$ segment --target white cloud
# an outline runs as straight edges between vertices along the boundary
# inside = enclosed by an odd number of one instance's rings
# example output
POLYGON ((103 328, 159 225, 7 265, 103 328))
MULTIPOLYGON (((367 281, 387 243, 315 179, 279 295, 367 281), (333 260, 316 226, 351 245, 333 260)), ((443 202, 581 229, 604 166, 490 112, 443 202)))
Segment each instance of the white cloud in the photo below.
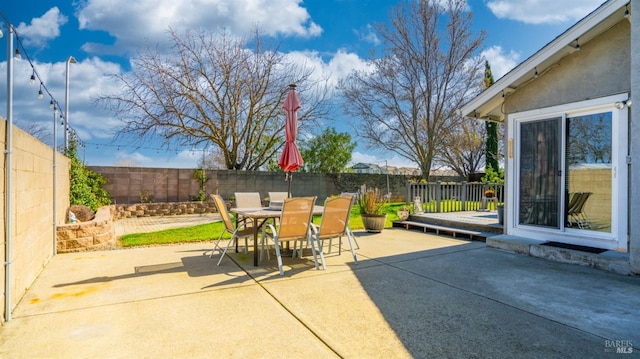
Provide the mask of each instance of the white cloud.
POLYGON ((357 163, 362 163, 375 164, 381 166, 387 165, 397 167, 405 167, 418 168, 417 164, 411 161, 396 154, 392 153, 387 153, 384 155, 374 155, 356 151, 352 153, 352 159, 348 166, 351 166, 357 163))
POLYGON ((151 155, 145 154, 139 151, 129 152, 124 149, 118 149, 113 157, 107 157, 93 162, 91 165, 97 165, 112 166, 110 165, 123 166, 150 167, 167 168, 196 168, 202 155, 202 150, 184 150, 176 153, 168 151, 160 151, 151 155))
POLYGON ((381 161, 375 156, 355 151, 355 152, 352 153, 352 160, 350 164, 351 165, 358 163, 378 163, 381 161))
POLYGON ((115 44, 89 43, 83 46, 83 50, 95 53, 132 53, 144 45, 154 46, 167 40, 166 34, 169 28, 179 31, 190 29, 225 29, 234 34, 243 35, 258 27, 263 34, 306 37, 313 37, 322 34, 322 28, 312 21, 308 11, 300 5, 300 0, 135 0, 88 0, 78 11, 77 15, 81 29, 105 31, 115 38, 115 44))
MULTIPOLYGON (((119 85, 109 76, 114 73, 120 73, 122 68, 117 64, 103 61, 96 58, 89 58, 74 64, 70 64, 69 71, 69 121, 71 126, 80 136, 83 141, 90 142, 96 139, 111 139, 115 128, 122 124, 106 111, 94 105, 94 99, 103 93, 119 91, 119 85)), ((37 99, 37 93, 41 87, 37 81, 31 86, 28 80, 32 73, 32 68, 26 60, 20 60, 14 62, 14 98, 13 115, 15 120, 25 123, 36 122, 46 122, 53 123, 53 111, 49 106, 51 100, 57 102, 58 111, 65 111, 66 65, 66 61, 51 63, 39 62, 33 59, 33 65, 37 70, 42 82, 43 99, 37 99)), ((59 144, 63 135, 62 128, 57 127, 59 144)), ((3 87, 0 91, 0 97, 7 95, 3 87)), ((0 71, 6 67, 6 61, 0 65, 0 71)), ((0 110, 0 115, 4 115, 4 111, 0 110)), ((59 126, 61 119, 56 120, 59 126)))
POLYGON ((146 166, 158 167, 177 168, 196 168, 199 162, 202 158, 203 152, 202 150, 192 149, 179 151, 175 156, 171 156, 167 154, 161 156, 157 156, 152 163, 146 166))
POLYGON ((374 46, 378 46, 382 42, 375 31, 374 27, 371 24, 367 25, 365 29, 361 31, 357 30, 354 30, 354 33, 362 40, 369 43, 373 44, 374 46))
POLYGON ((584 17, 602 4, 603 0, 564 0, 560 1, 556 0, 490 0, 485 4, 494 14, 497 18, 514 20, 529 24, 552 24, 568 22, 574 22, 584 17))
POLYGON ((149 165, 153 160, 152 158, 144 155, 138 152, 128 153, 127 152, 118 150, 115 157, 114 165, 124 165, 143 166, 148 167, 149 165), (147 163, 147 166, 143 165, 147 163))
POLYGON ((50 40, 60 36, 60 27, 68 22, 67 16, 62 15, 57 7, 54 7, 49 10, 40 18, 33 18, 30 25, 22 22, 16 28, 17 32, 21 37, 25 46, 43 47, 49 39, 50 40))
POLYGON ((366 70, 370 68, 369 63, 361 58, 356 53, 347 52, 340 48, 336 53, 332 54, 328 61, 324 59, 318 51, 294 51, 286 54, 292 61, 314 69, 313 76, 313 80, 320 81, 328 79, 328 84, 331 89, 335 89, 339 81, 347 76, 354 70, 366 70))
POLYGON ((484 51, 479 55, 488 61, 494 78, 496 81, 515 67, 519 62, 520 55, 514 51, 510 51, 509 53, 505 54, 501 46, 494 46, 484 51))

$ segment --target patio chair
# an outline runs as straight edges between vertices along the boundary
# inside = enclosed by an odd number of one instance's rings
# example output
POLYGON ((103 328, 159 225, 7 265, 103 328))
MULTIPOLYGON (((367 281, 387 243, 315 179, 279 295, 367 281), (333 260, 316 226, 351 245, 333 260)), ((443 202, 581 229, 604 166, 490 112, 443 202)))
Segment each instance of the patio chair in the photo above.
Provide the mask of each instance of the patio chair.
MULTIPOLYGON (((234 192, 235 200, 235 207, 241 209, 258 209, 262 208, 262 201, 259 192, 234 192)), ((236 226, 241 226, 248 227, 248 220, 240 216, 236 216, 236 226)), ((247 243, 245 238, 245 255, 247 252, 247 243)), ((236 241, 236 247, 235 249, 238 253, 238 245, 236 241)))
POLYGON ((222 252, 219 260, 217 264, 219 266, 228 249, 232 242, 235 242, 237 247, 237 239, 241 238, 245 238, 245 253, 247 250, 247 238, 254 236, 254 230, 252 227, 240 226, 234 226, 231 217, 221 196, 212 194, 211 196, 217 208, 226 229, 224 229, 215 243, 210 256, 212 258, 217 248, 219 250, 223 249, 219 245, 224 233, 228 233, 231 234, 231 238, 222 252))
POLYGON ((259 192, 234 192, 235 197, 236 207, 245 209, 248 208, 255 208, 257 209, 262 208, 262 201, 259 192))
POLYGON ((349 225, 350 212, 353 204, 353 197, 348 195, 336 197, 326 199, 322 217, 319 228, 312 224, 312 232, 316 237, 318 244, 323 270, 325 267, 322 242, 328 239, 330 248, 331 248, 333 238, 338 238, 339 256, 341 253, 342 237, 346 236, 355 262, 357 265, 357 258, 353 244, 352 235, 349 225))
POLYGON ((587 201, 592 193, 590 192, 575 192, 571 197, 569 201, 568 207, 568 215, 567 219, 570 227, 576 225, 580 229, 587 229, 591 228, 591 223, 586 214, 584 209, 587 201))
POLYGON ((284 202, 277 231, 273 224, 267 224, 271 234, 266 237, 271 238, 274 243, 276 254, 280 275, 284 275, 280 248, 280 244, 286 242, 294 241, 294 252, 298 241, 305 241, 310 242, 315 266, 319 270, 314 242, 314 238, 311 234, 311 223, 316 196, 311 197, 300 197, 286 198, 284 202))
MULTIPOLYGON (((349 192, 343 192, 339 195, 342 196, 351 196, 352 198, 352 206, 358 199, 359 193, 357 192, 353 193, 349 192)), ((355 235, 351 232, 350 227, 349 229, 350 233, 352 234, 352 238, 355 244, 357 250, 358 249, 359 251, 360 248, 355 235)))
POLYGON ((268 192, 269 200, 269 207, 272 208, 282 208, 282 205, 285 199, 288 198, 288 192, 268 192))

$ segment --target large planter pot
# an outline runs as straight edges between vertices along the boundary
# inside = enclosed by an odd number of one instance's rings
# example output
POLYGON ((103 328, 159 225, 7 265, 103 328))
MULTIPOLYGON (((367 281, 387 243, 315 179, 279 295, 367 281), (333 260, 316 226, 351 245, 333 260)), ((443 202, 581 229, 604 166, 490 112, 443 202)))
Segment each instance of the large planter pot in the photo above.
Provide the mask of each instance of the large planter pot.
POLYGON ((368 232, 377 233, 381 232, 384 228, 386 221, 386 214, 382 215, 378 215, 362 214, 361 216, 365 230, 368 232))
POLYGON ((497 210, 499 225, 503 225, 504 223, 504 205, 499 205, 497 206, 497 210))

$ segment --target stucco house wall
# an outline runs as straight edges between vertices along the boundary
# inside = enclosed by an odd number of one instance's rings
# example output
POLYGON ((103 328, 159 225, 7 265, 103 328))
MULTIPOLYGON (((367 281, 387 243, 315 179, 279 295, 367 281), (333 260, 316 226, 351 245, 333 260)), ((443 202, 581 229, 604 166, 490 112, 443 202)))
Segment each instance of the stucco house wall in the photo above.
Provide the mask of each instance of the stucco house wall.
POLYGON ((515 92, 506 95, 504 109, 507 114, 542 108, 622 93, 629 92, 631 88, 629 75, 630 71, 630 24, 627 20, 617 24, 600 36, 581 46, 581 51, 576 51, 565 57, 556 64, 527 84, 518 88, 515 92))
MULTIPOLYGON (((505 185, 505 239, 526 237, 538 241, 551 241, 590 246, 629 253, 630 272, 640 273, 640 244, 637 227, 632 225, 638 217, 638 195, 637 186, 640 140, 638 106, 640 91, 640 74, 638 70, 640 28, 635 18, 640 7, 640 0, 608 0, 569 28, 478 95, 462 106, 460 111, 466 118, 505 122, 505 168, 509 178, 505 185), (601 184, 598 198, 594 197, 587 209, 607 216, 608 210, 605 205, 610 203, 611 232, 564 230, 563 225, 556 231, 552 220, 540 226, 519 222, 516 211, 531 203, 520 202, 518 181, 528 173, 520 169, 523 134, 532 127, 524 128, 519 124, 552 124, 554 120, 561 128, 555 129, 566 136, 568 122, 556 121, 565 113, 570 117, 595 114, 600 111, 610 113, 612 142, 611 176, 583 173, 588 182, 576 172, 568 176, 564 171, 557 171, 562 180, 574 181, 566 188, 579 187, 579 191, 588 191, 588 185, 601 184), (611 188, 611 195, 601 190, 605 185, 611 188), (603 204, 599 209, 595 204, 603 204)), ((566 202, 557 197, 557 205, 565 209, 566 202)), ((548 207, 548 213, 553 216, 553 207, 548 207)), ((544 147, 533 150, 543 153, 544 147)), ((526 150, 531 152, 531 137, 529 146, 526 150)), ((551 127, 544 130, 552 133, 551 127)))

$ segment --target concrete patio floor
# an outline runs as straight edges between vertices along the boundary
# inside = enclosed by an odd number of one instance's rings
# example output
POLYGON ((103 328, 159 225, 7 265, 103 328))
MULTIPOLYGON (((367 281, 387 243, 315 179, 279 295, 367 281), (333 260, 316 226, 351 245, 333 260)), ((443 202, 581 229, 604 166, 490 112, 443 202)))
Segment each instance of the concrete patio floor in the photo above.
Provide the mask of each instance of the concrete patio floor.
POLYGON ((355 264, 346 244, 340 256, 335 248, 326 256, 327 270, 315 270, 311 256, 285 259, 285 275, 280 277, 274 257, 254 268, 251 254, 233 253, 218 266, 209 257, 211 243, 201 243, 56 255, 15 308, 12 320, 0 328, 0 358, 196 358, 213 357, 300 358, 442 358, 588 358, 615 355, 617 346, 636 353, 640 337, 640 279, 585 267, 548 261, 488 248, 484 244, 400 229, 386 229, 380 234, 357 232, 359 264, 355 264))

